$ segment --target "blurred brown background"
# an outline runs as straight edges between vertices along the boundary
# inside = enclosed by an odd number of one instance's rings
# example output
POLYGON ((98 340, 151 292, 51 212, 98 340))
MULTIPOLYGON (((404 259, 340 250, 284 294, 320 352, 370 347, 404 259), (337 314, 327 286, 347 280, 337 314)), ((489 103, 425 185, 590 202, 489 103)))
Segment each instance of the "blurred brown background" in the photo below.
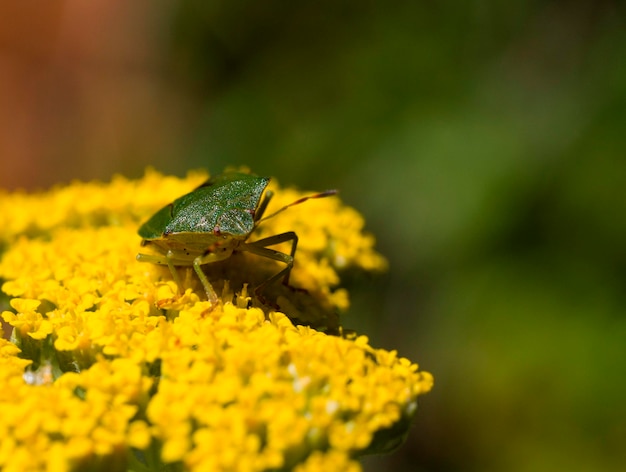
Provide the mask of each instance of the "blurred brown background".
POLYGON ((393 455, 365 459, 365 470, 480 471, 618 471, 624 469, 626 429, 626 316, 626 10, 621 2, 491 1, 292 2, 212 1, 52 1, 4 2, 0 5, 0 187, 37 189, 77 179, 109 179, 115 172, 138 178, 147 165, 179 175, 199 166, 216 173, 228 165, 248 164, 254 171, 306 189, 340 188, 343 199, 363 212, 390 264, 390 273, 373 279, 347 273, 344 279, 353 296, 353 306, 344 323, 369 335, 374 346, 394 348, 436 375, 435 389, 421 400, 415 427, 406 444, 393 455))

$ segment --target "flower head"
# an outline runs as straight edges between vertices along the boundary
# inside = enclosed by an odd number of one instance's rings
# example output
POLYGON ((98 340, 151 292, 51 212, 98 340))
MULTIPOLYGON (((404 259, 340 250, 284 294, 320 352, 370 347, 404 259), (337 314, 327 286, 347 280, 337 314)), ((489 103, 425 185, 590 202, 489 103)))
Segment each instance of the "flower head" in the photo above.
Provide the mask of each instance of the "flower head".
MULTIPOLYGON (((118 177, 110 183, 76 183, 39 194, 0 194, 1 253, 0 268, 3 292, 11 299, 1 318, 13 328, 12 340, 0 343, 0 468, 4 470, 73 470, 98 464, 156 469, 161 464, 172 464, 187 470, 253 470, 284 469, 312 470, 334 466, 335 470, 359 470, 354 457, 373 448, 374 435, 404 423, 414 415, 417 396, 430 390, 433 378, 396 354, 371 347, 365 336, 344 337, 337 315, 348 307, 348 294, 339 287, 339 271, 350 266, 367 270, 384 270, 386 261, 374 250, 374 238, 364 232, 362 217, 335 197, 316 200, 262 222, 249 237, 250 241, 293 230, 300 237, 290 283, 302 291, 278 283, 268 284, 260 298, 255 288, 282 269, 279 262, 236 251, 229 259, 203 266, 204 273, 220 297, 217 303, 207 301, 200 282, 190 267, 176 268, 177 284, 167 266, 136 262, 139 224, 164 205, 201 184, 207 175, 193 172, 182 180, 149 171, 137 182, 118 177)), ((302 197, 302 193, 270 184, 275 195, 267 214, 302 197)), ((272 246, 273 250, 289 252, 289 244, 272 246)))

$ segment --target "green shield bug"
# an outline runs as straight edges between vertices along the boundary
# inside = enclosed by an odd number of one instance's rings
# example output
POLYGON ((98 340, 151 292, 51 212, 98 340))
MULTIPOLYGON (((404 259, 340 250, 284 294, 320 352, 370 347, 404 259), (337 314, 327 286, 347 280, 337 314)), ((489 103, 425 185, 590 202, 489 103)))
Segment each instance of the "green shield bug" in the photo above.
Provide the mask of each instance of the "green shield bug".
POLYGON ((272 196, 271 190, 264 193, 270 178, 235 172, 228 172, 216 176, 189 193, 182 196, 158 211, 138 229, 138 233, 142 238, 142 246, 152 245, 157 254, 137 254, 137 261, 168 265, 180 292, 181 282, 175 266, 192 266, 203 286, 209 301, 213 304, 217 303, 218 297, 201 266, 229 258, 236 251, 245 251, 283 263, 287 266, 254 289, 256 293, 266 285, 282 278, 284 284, 288 285, 298 240, 297 235, 292 231, 279 234, 248 243, 247 240, 262 220, 272 217, 290 207, 312 198, 320 198, 336 194, 335 189, 300 198, 263 219, 263 215, 272 196), (289 254, 268 248, 284 242, 292 242, 289 254))

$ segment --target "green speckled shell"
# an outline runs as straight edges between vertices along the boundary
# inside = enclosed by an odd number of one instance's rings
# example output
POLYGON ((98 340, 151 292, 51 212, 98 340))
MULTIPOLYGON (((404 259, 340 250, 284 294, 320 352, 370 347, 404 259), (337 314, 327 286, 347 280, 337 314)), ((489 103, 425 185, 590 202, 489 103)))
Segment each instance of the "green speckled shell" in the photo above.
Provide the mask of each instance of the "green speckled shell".
POLYGON ((260 201, 263 192, 269 182, 269 178, 234 172, 221 174, 209 180, 201 186, 158 211, 146 222, 141 226, 138 232, 141 237, 147 240, 155 240, 179 233, 190 233, 228 236, 238 239, 245 239, 254 230, 254 213, 260 201))

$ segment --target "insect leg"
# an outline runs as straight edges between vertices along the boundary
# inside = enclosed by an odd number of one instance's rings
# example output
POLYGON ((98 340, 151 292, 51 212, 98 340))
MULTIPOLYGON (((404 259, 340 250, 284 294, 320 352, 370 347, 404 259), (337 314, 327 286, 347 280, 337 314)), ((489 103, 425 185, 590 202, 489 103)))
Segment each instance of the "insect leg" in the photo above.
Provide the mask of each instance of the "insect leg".
POLYGON ((216 293, 214 289, 205 274, 201 268, 201 257, 197 257, 193 263, 193 268, 201 282, 206 293, 208 299, 212 305, 217 303, 218 298, 216 293))
POLYGON ((289 278, 293 263, 298 241, 298 238, 295 232, 291 231, 261 239, 253 242, 240 245, 238 249, 243 251, 247 251, 257 255, 279 261, 286 264, 285 268, 261 284, 257 289, 258 290, 268 284, 282 277, 284 285, 289 285, 289 278), (290 241, 291 241, 292 245, 290 254, 283 253, 266 247, 290 241))
POLYGON ((226 259, 231 255, 233 250, 232 247, 226 247, 217 252, 209 252, 201 256, 196 257, 193 261, 193 268, 201 282, 211 304, 216 304, 218 300, 216 292, 203 271, 201 267, 202 265, 226 259))
POLYGON ((177 286, 180 295, 182 284, 179 275, 172 261, 173 254, 172 251, 168 251, 168 252, 165 256, 153 255, 141 254, 141 253, 136 256, 137 261, 142 262, 147 262, 155 264, 163 265, 167 265, 170 271, 177 286))
POLYGON ((170 250, 167 251, 166 258, 168 267, 178 288, 178 291, 179 295, 182 294, 183 290, 182 289, 182 285, 180 277, 172 261, 173 256, 173 252, 170 250))

